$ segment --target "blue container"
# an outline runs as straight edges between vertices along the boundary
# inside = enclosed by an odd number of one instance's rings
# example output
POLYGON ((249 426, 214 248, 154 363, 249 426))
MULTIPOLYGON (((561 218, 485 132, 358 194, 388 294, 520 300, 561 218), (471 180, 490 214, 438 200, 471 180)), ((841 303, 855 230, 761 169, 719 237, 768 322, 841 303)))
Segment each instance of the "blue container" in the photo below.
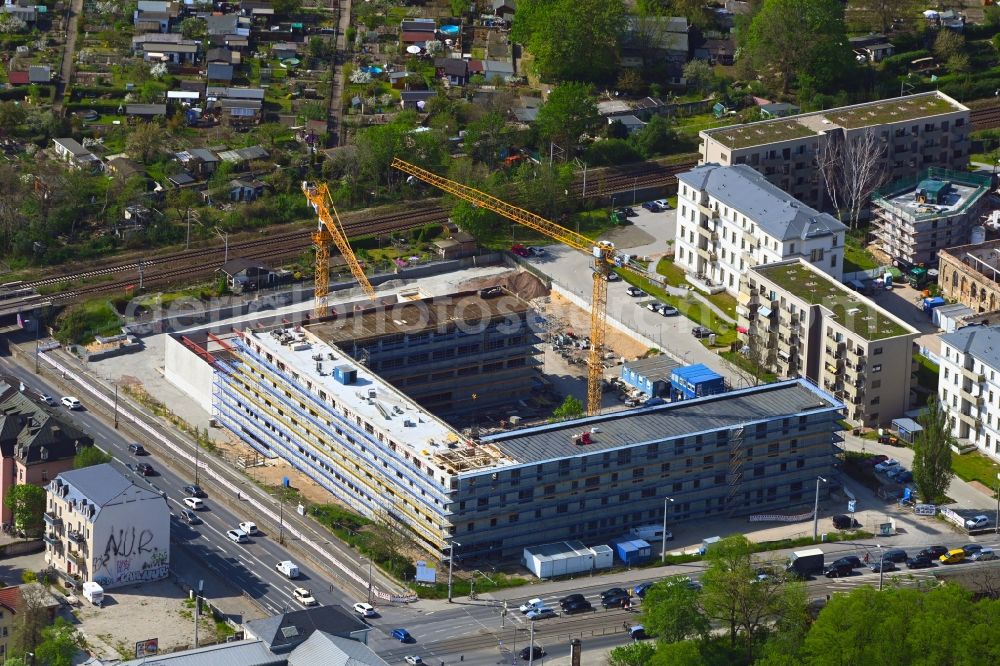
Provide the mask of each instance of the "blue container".
POLYGON ((624 537, 619 539, 613 540, 610 544, 614 549, 617 556, 621 561, 627 565, 635 565, 640 564, 649 560, 652 553, 651 545, 644 540, 624 537))

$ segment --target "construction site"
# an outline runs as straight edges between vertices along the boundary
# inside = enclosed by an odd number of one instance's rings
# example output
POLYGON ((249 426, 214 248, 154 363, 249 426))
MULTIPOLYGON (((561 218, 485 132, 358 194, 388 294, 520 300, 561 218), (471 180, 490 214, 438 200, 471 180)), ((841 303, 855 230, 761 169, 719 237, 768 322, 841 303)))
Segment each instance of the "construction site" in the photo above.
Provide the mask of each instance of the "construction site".
MULTIPOLYGON (((674 402, 649 400, 629 409, 608 388, 619 363, 645 352, 642 345, 608 328, 603 316, 608 276, 613 269, 629 270, 628 260, 609 243, 592 241, 528 213, 441 179, 440 185, 589 254, 593 261, 593 307, 588 313, 559 302, 540 279, 509 265, 479 270, 470 279, 390 281, 373 288, 361 270, 352 271, 358 283, 330 288, 321 265, 330 255, 320 250, 315 301, 277 311, 239 317, 171 335, 166 344, 164 375, 211 413, 216 422, 266 458, 282 458, 331 494, 331 498, 366 516, 397 521, 412 531, 421 547, 439 558, 460 543, 464 561, 519 559, 525 547, 562 539, 602 542, 649 522, 677 522, 779 509, 810 499, 809 481, 832 470, 841 404, 802 379, 674 402), (550 418, 572 383, 579 390, 588 415, 559 421, 550 418)), ((351 265, 350 246, 337 240, 338 220, 322 189, 303 185, 320 218, 317 246, 336 244, 351 265)), ((431 182, 432 176, 411 165, 403 171, 431 182)))

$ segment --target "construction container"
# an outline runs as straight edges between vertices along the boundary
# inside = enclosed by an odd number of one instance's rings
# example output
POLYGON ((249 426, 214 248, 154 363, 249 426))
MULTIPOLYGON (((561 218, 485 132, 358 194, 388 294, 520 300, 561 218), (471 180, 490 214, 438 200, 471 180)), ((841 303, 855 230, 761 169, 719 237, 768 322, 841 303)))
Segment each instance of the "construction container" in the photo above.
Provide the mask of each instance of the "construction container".
POLYGON ((645 562, 650 559, 652 551, 650 543, 644 540, 627 537, 613 540, 610 544, 613 547, 618 559, 628 566, 634 566, 645 562))
MULTIPOLYGON (((580 541, 570 541, 546 544, 527 548, 523 550, 522 564, 539 578, 550 578, 569 575, 591 571, 596 568, 598 557, 594 550, 585 546, 580 541)), ((612 550, 607 546, 603 546, 607 551, 601 553, 601 568, 611 567, 612 550)))

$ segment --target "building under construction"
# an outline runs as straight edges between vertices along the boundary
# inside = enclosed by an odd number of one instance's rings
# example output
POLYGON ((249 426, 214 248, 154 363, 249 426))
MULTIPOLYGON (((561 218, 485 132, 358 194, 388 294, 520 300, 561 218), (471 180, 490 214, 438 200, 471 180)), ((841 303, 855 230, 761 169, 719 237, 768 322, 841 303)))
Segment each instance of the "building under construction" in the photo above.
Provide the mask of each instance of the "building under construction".
POLYGON ((508 292, 487 290, 427 298, 403 291, 331 308, 331 317, 315 324, 267 326, 250 320, 215 327, 218 336, 204 330, 175 335, 167 345, 166 376, 196 397, 204 392, 217 421, 263 455, 285 459, 359 514, 405 523, 429 552, 445 556, 452 541, 461 559, 520 558, 524 547, 552 540, 579 539, 594 543, 625 534, 629 528, 663 520, 664 498, 670 497, 668 523, 761 512, 778 512, 812 500, 814 477, 831 472, 842 405, 804 380, 794 380, 696 399, 477 436, 455 427, 454 419, 491 405, 499 409, 528 395, 538 378, 531 307, 508 292))

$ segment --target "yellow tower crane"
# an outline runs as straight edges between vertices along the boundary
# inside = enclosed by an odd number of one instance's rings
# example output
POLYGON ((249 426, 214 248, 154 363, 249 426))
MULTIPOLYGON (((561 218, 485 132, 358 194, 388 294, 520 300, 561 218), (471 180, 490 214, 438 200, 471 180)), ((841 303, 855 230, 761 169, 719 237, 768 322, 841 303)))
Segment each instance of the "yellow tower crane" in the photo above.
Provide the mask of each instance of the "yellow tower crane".
POLYGON ((429 171, 399 159, 395 157, 391 166, 467 202, 491 211, 575 249, 589 254, 593 258, 591 329, 590 334, 591 344, 588 362, 588 395, 587 410, 590 415, 600 413, 603 389, 603 361, 602 356, 606 327, 607 281, 613 267, 618 267, 640 276, 642 274, 628 266, 628 256, 617 251, 613 243, 606 241, 596 241, 565 228, 532 212, 520 208, 476 189, 437 175, 429 171))
POLYGON ((335 207, 329 194, 326 184, 312 184, 302 181, 302 191, 317 213, 319 222, 317 231, 312 235, 316 250, 314 305, 314 313, 317 318, 327 314, 327 295, 329 291, 329 267, 330 243, 335 244, 347 263, 352 273, 369 299, 375 300, 375 291, 367 278, 350 245, 335 207))

